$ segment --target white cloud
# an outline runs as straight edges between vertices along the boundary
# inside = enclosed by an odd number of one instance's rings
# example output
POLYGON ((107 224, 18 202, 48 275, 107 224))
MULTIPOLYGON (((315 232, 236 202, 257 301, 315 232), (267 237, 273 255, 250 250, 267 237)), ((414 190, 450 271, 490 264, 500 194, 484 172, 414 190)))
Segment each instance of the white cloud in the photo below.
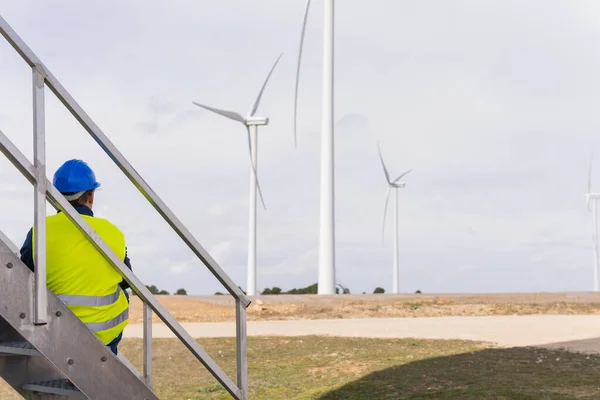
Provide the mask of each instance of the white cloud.
POLYGON ((185 274, 189 272, 192 265, 193 264, 197 262, 198 261, 194 259, 183 262, 175 263, 169 267, 169 272, 175 275, 180 275, 185 274))
POLYGON ((228 259, 232 253, 233 247, 233 243, 230 241, 225 241, 215 245, 210 248, 209 252, 214 259, 219 263, 222 263, 228 259))

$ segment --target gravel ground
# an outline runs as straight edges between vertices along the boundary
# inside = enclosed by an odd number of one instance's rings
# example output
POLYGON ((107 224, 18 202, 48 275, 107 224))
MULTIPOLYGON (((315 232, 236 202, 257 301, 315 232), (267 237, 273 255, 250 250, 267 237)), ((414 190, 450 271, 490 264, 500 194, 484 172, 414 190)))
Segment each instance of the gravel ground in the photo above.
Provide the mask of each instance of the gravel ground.
MULTIPOLYGON (((248 336, 291 336, 322 335, 348 337, 383 338, 461 339, 491 342, 503 347, 526 346, 539 346, 553 348, 565 348, 570 350, 594 353, 600 353, 600 316, 586 315, 537 315, 531 316, 440 317, 430 318, 388 318, 270 321, 248 321, 248 336)), ((235 324, 230 322, 207 322, 205 323, 182 323, 183 327, 195 338, 212 337, 235 337, 235 324)), ((154 323, 153 328, 153 338, 167 338, 174 337, 166 325, 154 323)), ((142 324, 131 324, 125 331, 124 337, 137 338, 142 337, 142 324)))

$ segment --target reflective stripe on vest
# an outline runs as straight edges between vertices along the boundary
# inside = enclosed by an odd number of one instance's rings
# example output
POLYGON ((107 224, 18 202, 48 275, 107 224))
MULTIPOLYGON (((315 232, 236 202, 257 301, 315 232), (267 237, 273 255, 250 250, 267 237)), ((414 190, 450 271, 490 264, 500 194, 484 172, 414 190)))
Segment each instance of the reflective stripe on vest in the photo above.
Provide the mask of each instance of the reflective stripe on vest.
POLYGON ((117 302, 122 291, 120 287, 117 287, 117 290, 113 293, 109 295, 103 296, 93 296, 71 295, 58 295, 59 300, 66 305, 75 306, 107 306, 117 302))
POLYGON ((92 332, 97 332, 107 330, 115 327, 128 320, 129 313, 128 315, 129 310, 127 309, 120 314, 116 317, 107 321, 98 323, 84 323, 92 332))

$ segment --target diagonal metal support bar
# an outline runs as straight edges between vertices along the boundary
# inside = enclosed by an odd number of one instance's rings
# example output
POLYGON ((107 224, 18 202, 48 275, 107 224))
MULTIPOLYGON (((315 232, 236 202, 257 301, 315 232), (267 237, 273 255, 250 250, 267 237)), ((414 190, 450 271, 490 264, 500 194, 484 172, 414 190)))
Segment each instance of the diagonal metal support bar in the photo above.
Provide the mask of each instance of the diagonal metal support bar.
POLYGON ((44 72, 45 80, 48 87, 79 122, 106 153, 172 228, 229 292, 235 298, 239 300, 247 308, 251 302, 241 290, 220 267, 217 263, 151 188, 140 175, 92 120, 60 83, 48 70, 33 52, 0 15, 0 32, 27 63, 31 67, 44 72))
MULTIPOLYGON (((235 399, 242 399, 243 393, 229 377, 205 351, 156 299, 144 285, 112 250, 98 235, 53 185, 46 179, 47 198, 55 207, 65 213, 69 219, 88 239, 110 264, 120 272, 123 277, 144 303, 148 305, 194 355, 235 399)), ((8 157, 11 161, 25 176, 30 181, 35 182, 35 168, 0 129, 0 151, 8 157)))
POLYGON ((2 242, 6 244, 11 250, 14 254, 20 255, 20 251, 18 247, 9 239, 7 235, 5 235, 0 229, 0 242, 2 242))

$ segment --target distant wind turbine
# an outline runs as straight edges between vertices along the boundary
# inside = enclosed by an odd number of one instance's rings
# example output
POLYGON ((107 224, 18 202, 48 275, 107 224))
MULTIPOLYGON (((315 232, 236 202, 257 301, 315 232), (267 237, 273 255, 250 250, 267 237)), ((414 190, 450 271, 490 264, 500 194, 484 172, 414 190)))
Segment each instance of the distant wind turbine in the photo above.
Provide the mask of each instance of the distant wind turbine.
MULTIPOLYGON (((335 235, 334 194, 334 0, 323 0, 324 6, 323 49, 323 75, 321 152, 320 210, 320 230, 319 263, 318 294, 335 294, 335 235)), ((300 41, 296 79, 294 109, 294 142, 297 143, 297 121, 298 93, 301 59, 306 26, 311 0, 307 0, 305 10, 300 41)))
POLYGON ((600 201, 600 193, 592 193, 592 176, 593 160, 590 161, 588 176, 588 191, 586 195, 586 202, 589 210, 592 214, 593 230, 593 240, 594 262, 593 266, 594 268, 594 291, 599 291, 600 281, 599 283, 600 275, 600 263, 599 240, 599 212, 600 210, 598 206, 600 201))
POLYGON ((394 232, 393 255, 393 293, 395 294, 399 293, 399 262, 398 243, 399 235, 398 212, 398 189, 404 188, 406 184, 399 181, 405 176, 413 170, 408 170, 393 180, 392 181, 383 159, 380 148, 378 143, 379 156, 388 186, 388 191, 385 204, 382 228, 382 241, 384 236, 388 205, 391 192, 393 189, 395 192, 395 197, 394 220, 395 227, 394 232))
POLYGON ((256 114, 264 91, 271 76, 283 54, 280 54, 272 67, 246 117, 235 112, 215 108, 195 102, 193 104, 205 109, 241 123, 246 127, 251 165, 250 182, 249 217, 249 231, 247 285, 246 291, 248 295, 252 296, 256 295, 256 249, 257 223, 256 196, 258 191, 263 207, 266 211, 266 206, 258 180, 257 169, 258 135, 257 137, 258 126, 266 126, 269 122, 269 118, 265 117, 257 117, 256 114))

